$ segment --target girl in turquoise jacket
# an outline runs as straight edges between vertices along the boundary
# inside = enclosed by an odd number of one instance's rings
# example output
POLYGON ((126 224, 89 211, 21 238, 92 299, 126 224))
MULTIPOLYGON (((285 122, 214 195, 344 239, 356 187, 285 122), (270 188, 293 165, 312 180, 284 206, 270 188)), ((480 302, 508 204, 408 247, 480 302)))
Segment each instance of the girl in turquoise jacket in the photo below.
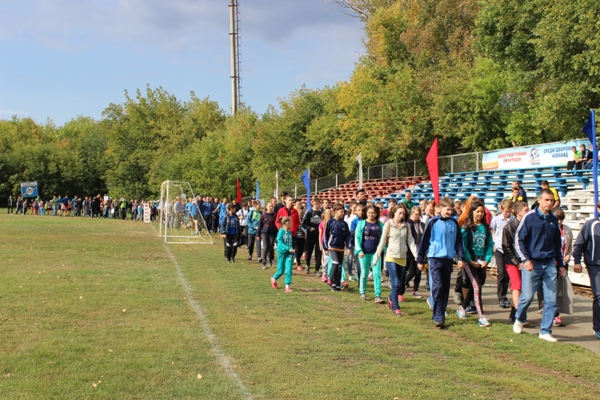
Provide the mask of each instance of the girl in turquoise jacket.
POLYGON ((277 289, 277 281, 285 272, 285 291, 290 292, 292 291, 290 287, 292 280, 292 267, 294 250, 292 240, 292 234, 290 230, 291 222, 291 217, 283 217, 280 221, 280 229, 277 236, 277 271, 271 279, 272 288, 277 289))
POLYGON ((463 242, 465 263, 464 268, 471 282, 471 288, 463 286, 463 294, 464 298, 463 303, 457 312, 459 318, 466 319, 466 308, 470 301, 474 301, 479 317, 479 326, 485 327, 491 325, 484 314, 483 308, 481 291, 485 283, 486 275, 486 269, 493 256, 493 238, 485 217, 485 208, 484 204, 480 199, 471 203, 471 208, 466 222, 462 229, 462 238, 463 242))
MULTIPOLYGON (((369 272, 369 269, 376 254, 380 242, 384 224, 379 221, 379 208, 375 206, 369 206, 367 209, 367 220, 360 220, 356 228, 355 235, 355 253, 358 257, 359 264, 361 269, 359 281, 359 289, 361 300, 366 300, 366 289, 369 272)), ((376 303, 382 303, 386 302, 381 298, 381 257, 377 257, 377 263, 372 267, 374 284, 375 300, 376 303)))

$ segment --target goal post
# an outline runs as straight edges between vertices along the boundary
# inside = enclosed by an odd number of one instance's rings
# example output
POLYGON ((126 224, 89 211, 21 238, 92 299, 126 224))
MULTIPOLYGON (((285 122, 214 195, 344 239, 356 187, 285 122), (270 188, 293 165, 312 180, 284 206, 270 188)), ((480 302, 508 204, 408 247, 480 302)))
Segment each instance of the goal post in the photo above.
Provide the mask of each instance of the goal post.
POLYGON ((208 230, 202 217, 201 208, 201 202, 196 199, 189 182, 169 181, 164 181, 161 185, 161 193, 159 205, 159 235, 164 238, 164 242, 168 244, 214 244, 213 239, 208 230))

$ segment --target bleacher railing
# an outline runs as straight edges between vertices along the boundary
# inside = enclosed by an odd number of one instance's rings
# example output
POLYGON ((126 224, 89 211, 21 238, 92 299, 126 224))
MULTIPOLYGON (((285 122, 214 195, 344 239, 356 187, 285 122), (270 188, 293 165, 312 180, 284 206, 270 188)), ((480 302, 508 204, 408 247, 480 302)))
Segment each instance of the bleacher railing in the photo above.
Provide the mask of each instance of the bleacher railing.
MULTIPOLYGON (((386 179, 423 176, 428 175, 427 163, 423 160, 413 160, 411 161, 392 163, 373 166, 366 168, 363 174, 363 178, 367 180, 374 179, 386 179)), ((473 152, 439 157, 439 171, 440 175, 457 172, 477 171, 481 168, 482 152, 473 152)), ((349 177, 339 173, 311 180, 311 193, 315 193, 329 190, 358 179, 357 175, 349 177)), ((306 195, 306 190, 303 183, 298 183, 293 185, 280 188, 279 193, 285 191, 289 193, 293 193, 295 197, 301 197, 306 195)))

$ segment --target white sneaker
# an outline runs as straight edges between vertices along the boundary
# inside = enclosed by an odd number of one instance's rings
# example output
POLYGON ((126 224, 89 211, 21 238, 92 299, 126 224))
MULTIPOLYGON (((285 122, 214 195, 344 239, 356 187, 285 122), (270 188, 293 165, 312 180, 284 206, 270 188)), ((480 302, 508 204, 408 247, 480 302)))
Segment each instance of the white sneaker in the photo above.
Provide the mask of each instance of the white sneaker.
POLYGON ((545 340, 549 342, 557 342, 558 340, 552 336, 552 335, 548 333, 549 334, 541 334, 540 332, 539 337, 539 338, 545 340))
POLYGON ((513 332, 517 334, 521 334, 522 333, 523 325, 519 320, 515 320, 515 322, 513 326, 513 332))

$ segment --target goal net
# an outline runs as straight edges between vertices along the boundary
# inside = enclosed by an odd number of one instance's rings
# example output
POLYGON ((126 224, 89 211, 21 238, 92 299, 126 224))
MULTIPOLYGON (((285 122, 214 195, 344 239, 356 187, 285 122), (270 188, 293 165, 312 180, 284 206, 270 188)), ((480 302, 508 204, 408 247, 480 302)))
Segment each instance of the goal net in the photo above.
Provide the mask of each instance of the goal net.
POLYGON ((170 244, 194 244, 198 243, 209 244, 213 244, 212 236, 209 233, 201 214, 201 200, 196 199, 189 182, 165 181, 161 185, 161 196, 159 205, 160 227, 159 232, 160 236, 164 238, 164 242, 170 244))

